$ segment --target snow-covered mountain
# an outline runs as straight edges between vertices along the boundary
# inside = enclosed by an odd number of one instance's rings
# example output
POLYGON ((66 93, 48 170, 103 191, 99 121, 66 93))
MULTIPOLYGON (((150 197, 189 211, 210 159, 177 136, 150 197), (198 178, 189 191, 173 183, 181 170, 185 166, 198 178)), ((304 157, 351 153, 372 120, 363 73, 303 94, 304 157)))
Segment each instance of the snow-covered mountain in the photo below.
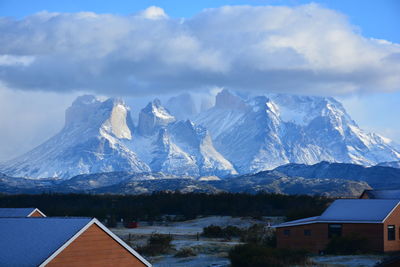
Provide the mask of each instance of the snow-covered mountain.
POLYGON ((58 134, 29 152, 0 166, 0 171, 10 176, 42 178, 47 177, 57 177, 68 178, 81 174, 122 171, 130 173, 158 172, 180 176, 229 176, 240 174, 255 173, 289 163, 314 164, 321 161, 353 163, 371 166, 381 162, 400 161, 400 153, 398 147, 389 140, 376 134, 366 132, 360 129, 347 113, 342 105, 333 98, 274 94, 258 96, 248 96, 224 90, 216 95, 214 107, 198 112, 193 106, 193 99, 186 94, 171 99, 167 104, 173 110, 173 114, 156 99, 150 103, 140 111, 137 125, 133 125, 127 105, 121 100, 114 99, 100 100, 92 96, 78 97, 66 112, 65 126, 58 134))
POLYGON ((92 96, 83 96, 78 98, 66 112, 65 126, 59 133, 38 147, 12 161, 5 163, 1 169, 6 174, 22 177, 34 177, 38 178, 55 177, 70 178, 75 175, 82 174, 118 171, 124 171, 138 173, 152 171, 194 176, 207 175, 218 175, 223 176, 237 174, 231 163, 222 156, 213 146, 212 140, 204 127, 197 126, 189 121, 177 121, 157 99, 148 104, 140 113, 137 127, 132 124, 129 109, 122 100, 110 99, 102 101, 92 96))
POLYGON ((214 147, 210 136, 204 127, 197 126, 189 120, 183 121, 177 121, 161 104, 159 100, 154 100, 145 107, 140 113, 138 127, 130 144, 130 148, 138 154, 150 167, 152 171, 194 176, 205 175, 221 175, 223 176, 237 174, 231 163, 222 156, 214 147))
POLYGON ((131 140, 133 127, 128 107, 120 100, 112 99, 101 101, 92 96, 85 95, 77 98, 66 112, 64 128, 56 135, 26 154, 4 164, 2 171, 7 174, 22 177, 34 177, 38 178, 51 177, 58 177, 69 178, 79 174, 105 172, 120 170, 136 172, 150 171, 149 167, 132 151, 124 144, 124 140, 131 140))
POLYGON ((374 165, 380 162, 400 159, 400 153, 390 140, 381 136, 361 130, 346 112, 342 105, 334 99, 329 97, 314 97, 278 94, 245 98, 224 89, 216 97, 216 105, 212 108, 197 115, 194 121, 198 124, 206 126, 213 138, 216 149, 231 162, 240 173, 255 172, 274 168, 287 163, 297 163, 314 164, 321 161, 344 162, 368 165, 374 165))

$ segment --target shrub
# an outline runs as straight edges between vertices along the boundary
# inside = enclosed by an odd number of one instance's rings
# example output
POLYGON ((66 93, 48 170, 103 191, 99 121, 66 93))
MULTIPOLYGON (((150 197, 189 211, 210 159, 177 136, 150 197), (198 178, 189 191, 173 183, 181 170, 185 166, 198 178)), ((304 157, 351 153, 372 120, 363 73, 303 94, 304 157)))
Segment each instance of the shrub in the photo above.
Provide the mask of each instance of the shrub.
POLYGON ((239 228, 235 226, 230 226, 230 225, 228 226, 223 229, 224 235, 230 238, 231 237, 240 237, 242 233, 242 229, 239 228))
POLYGON ((175 255, 175 257, 187 257, 196 256, 197 254, 190 248, 182 248, 182 249, 178 251, 175 255))
POLYGON ((265 240, 267 237, 267 230, 264 224, 254 224, 242 232, 240 240, 242 242, 254 244, 263 244, 265 240))
POLYGON ((235 226, 228 226, 224 228, 223 228, 219 226, 211 225, 206 227, 205 228, 204 226, 202 235, 206 237, 215 238, 223 238, 230 239, 233 237, 240 237, 243 231, 239 228, 235 226))
POLYGON ((338 237, 333 237, 327 245, 326 249, 326 253, 331 254, 342 254, 346 255, 353 254, 367 253, 370 252, 367 247, 368 243, 366 238, 356 234, 352 234, 350 235, 338 237))
POLYGON ((307 251, 280 249, 268 247, 260 245, 253 244, 237 245, 229 252, 229 258, 231 262, 231 267, 263 267, 267 266, 272 267, 281 267, 291 265, 298 265, 305 264, 307 260, 307 251))
POLYGON ((146 255, 153 256, 166 253, 171 249, 171 241, 173 240, 172 236, 168 235, 160 234, 152 234, 147 242, 148 243, 144 246, 136 248, 138 252, 146 255))
POLYGON ((204 226, 202 235, 206 237, 224 237, 224 233, 222 228, 219 226, 211 225, 206 227, 205 228, 204 226))
POLYGON ((264 239, 264 245, 268 246, 269 247, 276 248, 277 246, 277 242, 276 231, 272 230, 274 231, 269 232, 269 233, 264 239))

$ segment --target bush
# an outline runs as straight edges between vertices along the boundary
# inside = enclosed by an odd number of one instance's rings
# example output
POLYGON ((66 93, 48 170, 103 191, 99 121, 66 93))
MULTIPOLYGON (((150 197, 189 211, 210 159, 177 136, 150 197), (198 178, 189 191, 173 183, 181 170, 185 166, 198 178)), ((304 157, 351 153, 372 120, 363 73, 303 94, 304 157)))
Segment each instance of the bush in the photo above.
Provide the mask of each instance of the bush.
POLYGON ((277 246, 277 242, 276 231, 272 231, 265 237, 264 241, 264 245, 268 246, 269 247, 276 248, 277 246))
POLYGON ((254 224, 242 232, 240 240, 242 242, 254 244, 260 244, 258 245, 264 244, 266 239, 268 235, 268 231, 264 224, 254 224))
POLYGON ((172 236, 168 235, 160 234, 152 234, 148 241, 146 245, 141 247, 136 248, 137 251, 146 255, 153 256, 167 253, 171 248, 171 241, 173 240, 172 236))
POLYGON ((224 233, 222 228, 219 226, 211 225, 206 227, 205 228, 204 226, 202 235, 206 237, 216 237, 214 238, 224 237, 224 233))
POLYGON ((242 229, 239 228, 235 226, 228 226, 224 228, 223 231, 225 235, 226 236, 230 238, 233 237, 240 237, 242 233, 242 229))
POLYGON ((202 236, 213 238, 223 238, 230 239, 233 237, 237 237, 241 236, 242 232, 243 231, 239 228, 235 226, 228 226, 224 228, 220 227, 221 226, 209 225, 211 226, 204 227, 203 230, 202 236))
POLYGON ((187 257, 196 256, 197 254, 190 248, 184 248, 180 250, 175 254, 175 257, 187 257))
POLYGON ((333 237, 328 244, 326 248, 326 253, 331 254, 340 254, 344 255, 357 254, 367 253, 370 252, 367 247, 368 244, 367 239, 361 236, 356 234, 352 234, 352 235, 343 236, 339 237, 333 237))
POLYGON ((260 245, 253 244, 237 245, 229 252, 229 258, 231 262, 231 267, 263 267, 267 266, 272 267, 281 267, 291 265, 298 265, 305 264, 307 260, 307 251, 280 249, 268 247, 260 245))

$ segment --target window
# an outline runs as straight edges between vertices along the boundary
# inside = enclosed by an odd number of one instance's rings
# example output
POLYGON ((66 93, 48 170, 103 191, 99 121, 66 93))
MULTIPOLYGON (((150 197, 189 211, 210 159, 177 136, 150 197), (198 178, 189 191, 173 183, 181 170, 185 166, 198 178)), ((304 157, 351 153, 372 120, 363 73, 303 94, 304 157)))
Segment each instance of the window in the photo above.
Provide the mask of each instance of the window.
POLYGON ((304 232, 304 236, 311 236, 311 230, 309 229, 305 229, 304 232))
POLYGON ((395 240, 395 226, 393 225, 388 225, 388 240, 395 240))
POLYGON ((330 238, 334 237, 338 237, 342 235, 342 224, 329 224, 328 227, 328 237, 330 238))
POLYGON ((285 231, 284 229, 284 235, 286 236, 290 236, 290 230, 286 229, 285 231))

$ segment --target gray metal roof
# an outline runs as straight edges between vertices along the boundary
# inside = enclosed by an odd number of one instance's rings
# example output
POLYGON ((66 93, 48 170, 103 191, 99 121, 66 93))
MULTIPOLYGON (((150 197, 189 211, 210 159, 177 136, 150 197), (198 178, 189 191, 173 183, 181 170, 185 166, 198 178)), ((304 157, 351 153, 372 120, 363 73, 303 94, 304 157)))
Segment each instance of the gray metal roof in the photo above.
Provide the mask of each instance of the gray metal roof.
POLYGON ((391 190, 365 190, 365 192, 368 196, 369 198, 374 199, 400 199, 400 190, 398 189, 393 189, 391 190))
POLYGON ((333 202, 320 216, 307 218, 283 223, 275 226, 276 228, 317 223, 382 223, 395 208, 399 204, 400 200, 396 199, 341 199, 333 202))
POLYGON ((38 266, 50 256, 66 242, 91 221, 91 218, 0 218, 0 266, 38 266))
POLYGON ((330 221, 371 221, 382 222, 389 214, 398 204, 400 200, 392 199, 341 199, 333 202, 324 212, 321 216, 319 216, 318 220, 330 221))
POLYGON ((0 218, 7 217, 26 217, 30 214, 36 209, 34 208, 0 208, 0 218))

